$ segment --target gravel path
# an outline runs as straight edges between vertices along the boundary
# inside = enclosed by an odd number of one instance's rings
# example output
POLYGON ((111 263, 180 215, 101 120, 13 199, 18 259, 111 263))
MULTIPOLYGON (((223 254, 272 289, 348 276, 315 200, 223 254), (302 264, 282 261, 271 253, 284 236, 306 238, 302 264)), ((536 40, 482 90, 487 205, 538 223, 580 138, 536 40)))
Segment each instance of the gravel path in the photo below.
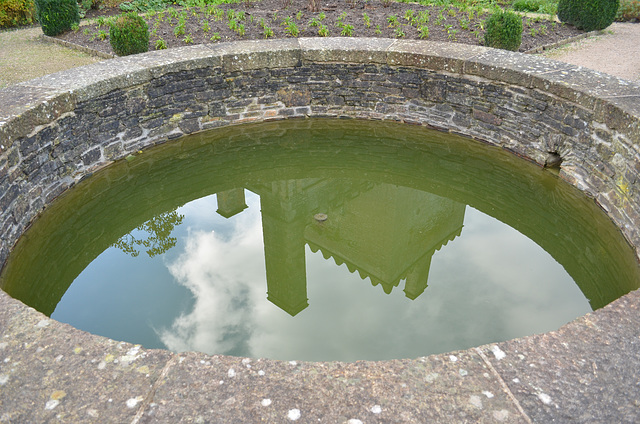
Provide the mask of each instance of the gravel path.
MULTIPOLYGON (((0 89, 13 84, 51 73, 104 60, 96 57, 40 40, 41 32, 39 26, 21 30, 0 32, 0 89)), ((588 38, 557 49, 546 51, 543 55, 550 58, 586 67, 630 80, 640 81, 640 23, 614 23, 601 35, 588 38)))
POLYGON ((603 35, 590 37, 563 47, 545 52, 543 56, 577 65, 582 66, 630 80, 640 81, 640 23, 614 23, 605 30, 603 35))

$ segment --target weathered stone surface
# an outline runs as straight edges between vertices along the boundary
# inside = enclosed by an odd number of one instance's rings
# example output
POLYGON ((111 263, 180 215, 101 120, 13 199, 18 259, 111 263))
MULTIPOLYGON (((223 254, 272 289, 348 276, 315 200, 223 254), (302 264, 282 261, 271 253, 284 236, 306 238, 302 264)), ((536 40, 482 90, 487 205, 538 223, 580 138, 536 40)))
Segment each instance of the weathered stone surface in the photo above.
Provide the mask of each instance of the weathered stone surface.
POLYGON ((152 406, 145 413, 154 422, 198 421, 211 422, 287 422, 294 410, 299 411, 301 422, 346 422, 351 419, 363 422, 527 422, 502 389, 498 379, 475 352, 457 352, 452 354, 400 361, 341 363, 315 363, 274 361, 215 356, 211 357, 195 354, 181 354, 163 379, 159 381, 152 406))
POLYGON ((486 52, 488 49, 478 46, 466 46, 454 43, 443 43, 439 42, 425 43, 414 40, 398 40, 388 48, 388 64, 395 66, 409 66, 429 69, 434 71, 443 72, 460 73, 464 70, 465 61, 486 52))
POLYGON ((331 62, 348 63, 386 63, 387 59, 387 49, 395 43, 396 40, 372 38, 365 38, 361 37, 357 38, 327 37, 314 37, 312 38, 300 38, 299 41, 303 60, 313 63, 331 62))
MULTIPOLYGON (((0 265, 6 260, 9 250, 34 217, 68 187, 110 162, 182 135, 233 124, 309 116, 388 120, 423 125, 470 136, 543 164, 551 152, 561 157, 560 176, 596 199, 636 248, 640 247, 640 85, 542 58, 477 47, 399 40, 314 38, 224 43, 155 52, 112 60, 37 79, 0 91, 0 265)), ((295 418, 303 422, 537 422, 636 422, 640 420, 638 362, 640 293, 634 293, 555 332, 452 354, 402 361, 342 363, 300 363, 149 351, 87 334, 47 318, 0 292, 0 422, 286 422, 295 418)))
POLYGON ((640 378, 637 372, 630 371, 640 367, 640 358, 637 354, 640 349, 640 292, 636 291, 594 313, 581 318, 553 332, 498 344, 501 354, 493 355, 488 347, 481 348, 533 422, 547 423, 556 422, 589 423, 594 422, 636 422, 640 416, 640 378))
POLYGON ((21 305, 15 306, 18 302, 8 297, 4 292, 0 292, 0 310, 8 310, 13 312, 7 321, 4 311, 0 317, 3 332, 0 341, 0 418, 3 422, 58 422, 65 423, 98 422, 112 423, 131 422, 140 409, 145 407, 153 384, 160 374, 171 354, 165 351, 149 351, 133 345, 91 335, 57 322, 21 305))

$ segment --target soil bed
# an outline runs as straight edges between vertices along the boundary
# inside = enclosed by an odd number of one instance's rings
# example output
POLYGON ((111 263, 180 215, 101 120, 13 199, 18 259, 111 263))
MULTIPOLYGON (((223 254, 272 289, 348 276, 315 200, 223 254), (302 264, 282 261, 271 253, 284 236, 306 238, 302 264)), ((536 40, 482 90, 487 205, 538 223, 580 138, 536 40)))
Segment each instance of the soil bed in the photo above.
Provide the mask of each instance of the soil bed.
MULTIPOLYGON (((381 1, 318 2, 318 12, 310 11, 308 0, 292 0, 285 9, 283 0, 261 0, 261 1, 188 8, 169 7, 161 12, 150 12, 145 16, 150 32, 149 50, 215 42, 271 38, 337 36, 397 38, 453 42, 475 45, 482 45, 484 41, 484 22, 491 15, 490 11, 479 9, 461 10, 454 6, 425 6, 414 4, 393 2, 386 8, 381 1)), ((546 16, 536 17, 523 17, 522 43, 519 52, 556 42, 584 33, 571 26, 552 21, 546 16)), ((75 31, 70 31, 57 37, 102 52, 114 54, 109 42, 109 26, 100 15, 109 16, 119 13, 119 9, 105 9, 91 12, 88 17, 99 17, 75 31)))

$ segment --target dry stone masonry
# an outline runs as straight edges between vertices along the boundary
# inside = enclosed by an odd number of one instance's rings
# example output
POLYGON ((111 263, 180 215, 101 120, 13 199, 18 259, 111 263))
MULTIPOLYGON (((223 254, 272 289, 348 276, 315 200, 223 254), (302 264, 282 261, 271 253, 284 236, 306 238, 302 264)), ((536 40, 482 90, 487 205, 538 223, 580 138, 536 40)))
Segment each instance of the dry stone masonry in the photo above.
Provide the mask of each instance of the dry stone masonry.
MULTIPOLYGON (((0 265, 6 261, 9 251, 32 220, 62 192, 108 164, 143 149, 189 134, 223 126, 279 119, 321 117, 389 120, 432 127, 496 145, 543 166, 549 159, 560 162, 560 176, 596 199, 637 251, 640 246, 640 85, 544 58, 472 46, 406 40, 305 38, 202 45, 119 58, 47 76, 0 90, 0 265)), ((570 417, 571 421, 632 422, 640 417, 637 356, 640 332, 639 297, 636 292, 555 332, 450 355, 438 355, 411 361, 345 364, 301 364, 143 350, 90 335, 49 320, 0 292, 0 360, 12 365, 0 367, 0 422, 42 421, 56 416, 59 422, 174 422, 291 421, 362 422, 423 422, 434 419, 444 422, 549 422, 570 417), (78 378, 64 366, 64 357, 76 370, 78 378), (104 359, 129 358, 118 366, 104 359), (609 370, 598 369, 597 362, 608 364, 609 370), (553 356, 546 361, 541 345, 553 356), (620 395, 615 402, 608 389, 620 395), (115 366, 107 377, 102 371, 115 366), (35 359, 40 366, 27 367, 35 359)))

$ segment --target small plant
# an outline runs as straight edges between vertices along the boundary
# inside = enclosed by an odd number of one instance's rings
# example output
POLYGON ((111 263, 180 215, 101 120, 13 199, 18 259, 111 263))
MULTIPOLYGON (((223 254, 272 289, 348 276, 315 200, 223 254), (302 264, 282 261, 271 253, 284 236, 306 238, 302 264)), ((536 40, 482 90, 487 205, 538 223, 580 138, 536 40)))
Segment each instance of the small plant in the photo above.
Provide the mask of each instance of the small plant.
POLYGON ((429 22, 429 18, 430 16, 429 11, 425 10, 420 12, 419 12, 417 17, 416 19, 416 23, 419 24, 425 24, 429 22))
POLYGON ((210 39, 210 41, 215 42, 221 40, 221 36, 219 32, 215 32, 210 39))
POLYGON ((381 35, 382 33, 382 29, 381 31, 380 25, 376 25, 376 27, 374 31, 375 36, 376 35, 381 35))
POLYGON ((193 39, 191 35, 192 34, 187 34, 183 40, 186 44, 188 44, 193 43, 193 39))
POLYGON ((363 13, 363 18, 364 24, 366 28, 370 28, 371 27, 371 23, 370 18, 366 13, 363 13))
POLYGON ((318 19, 322 22, 325 18, 326 20, 326 14, 323 12, 322 12, 318 15, 318 19))
POLYGON ((285 29, 285 32, 291 36, 293 37, 297 37, 299 34, 299 29, 295 22, 291 22, 285 29))
POLYGON ((318 35, 322 37, 328 37, 329 35, 329 31, 327 26, 325 25, 320 25, 320 27, 318 31, 318 35))
POLYGON ((90 33, 90 32, 89 28, 85 28, 83 31, 83 35, 89 35, 90 33))
POLYGON ((353 25, 344 25, 342 28, 341 35, 344 36, 352 36, 354 28, 353 25))
POLYGON ((263 28, 263 35, 265 39, 269 38, 274 36, 274 31, 269 27, 265 25, 263 28))
POLYGON ((291 25, 292 21, 292 20, 291 16, 286 16, 288 17, 283 18, 283 20, 281 24, 281 26, 286 26, 284 27, 291 25))
POLYGON ((107 25, 106 20, 103 16, 101 16, 97 18, 96 22, 96 26, 99 28, 107 25))
POLYGON ((390 28, 394 28, 398 26, 399 25, 399 21, 398 20, 397 15, 394 14, 387 17, 388 27, 390 28))
POLYGON ((155 41, 155 48, 156 50, 160 50, 167 49, 168 47, 165 41, 161 38, 155 41))
POLYGON ((79 24, 77 23, 73 23, 71 26, 71 30, 75 32, 78 32, 79 30, 79 24))
POLYGON ((428 39, 429 37, 429 30, 427 26, 428 25, 422 25, 418 30, 420 39, 428 39))
POLYGON ((311 27, 317 27, 321 25, 321 21, 316 18, 312 18, 308 25, 311 27))
POLYGON ((573 25, 577 28, 586 31, 601 30, 609 26, 614 20, 620 4, 620 0, 559 0, 557 10, 558 19, 562 22, 573 25))
POLYGON ((304 12, 300 11, 296 14, 296 20, 300 21, 303 17, 303 13, 304 12))
POLYGON ((246 30, 244 24, 238 24, 236 27, 235 32, 240 36, 244 36, 246 32, 246 30))
POLYGON ((450 29, 448 30, 447 31, 447 35, 448 39, 452 41, 456 41, 456 35, 458 31, 457 29, 450 29))
POLYGON ((210 28, 209 21, 205 20, 202 24, 202 30, 205 34, 206 33, 210 31, 210 28))
POLYGON ((80 20, 78 4, 76 0, 35 0, 36 10, 36 16, 41 25, 44 34, 48 36, 54 36, 70 29, 73 24, 79 24, 80 20))
POLYGON ((148 51, 149 43, 149 32, 147 24, 144 19, 133 12, 120 15, 110 27, 110 43, 115 53, 121 56, 145 52, 148 51))
POLYGON ((96 36, 99 40, 104 41, 109 37, 109 33, 106 32, 108 31, 103 30, 99 30, 96 36))
POLYGON ((492 47, 513 51, 517 51, 520 46, 523 27, 521 17, 513 12, 504 12, 500 11, 491 15, 486 24, 485 41, 485 46, 492 47))
POLYGON ((406 34, 405 33, 402 28, 403 27, 398 27, 394 29, 394 34, 396 38, 404 38, 406 34))
POLYGON ((409 9, 405 12, 404 19, 410 22, 414 17, 415 13, 412 9, 409 9))
MULTIPOLYGON (((223 10, 218 8, 216 8, 213 12, 213 16, 215 21, 222 21, 224 18, 225 14, 223 10)), ((175 9, 170 9, 173 10, 175 9)))
POLYGON ((185 27, 186 26, 178 24, 174 29, 174 34, 176 38, 178 38, 183 35, 185 34, 185 27))

